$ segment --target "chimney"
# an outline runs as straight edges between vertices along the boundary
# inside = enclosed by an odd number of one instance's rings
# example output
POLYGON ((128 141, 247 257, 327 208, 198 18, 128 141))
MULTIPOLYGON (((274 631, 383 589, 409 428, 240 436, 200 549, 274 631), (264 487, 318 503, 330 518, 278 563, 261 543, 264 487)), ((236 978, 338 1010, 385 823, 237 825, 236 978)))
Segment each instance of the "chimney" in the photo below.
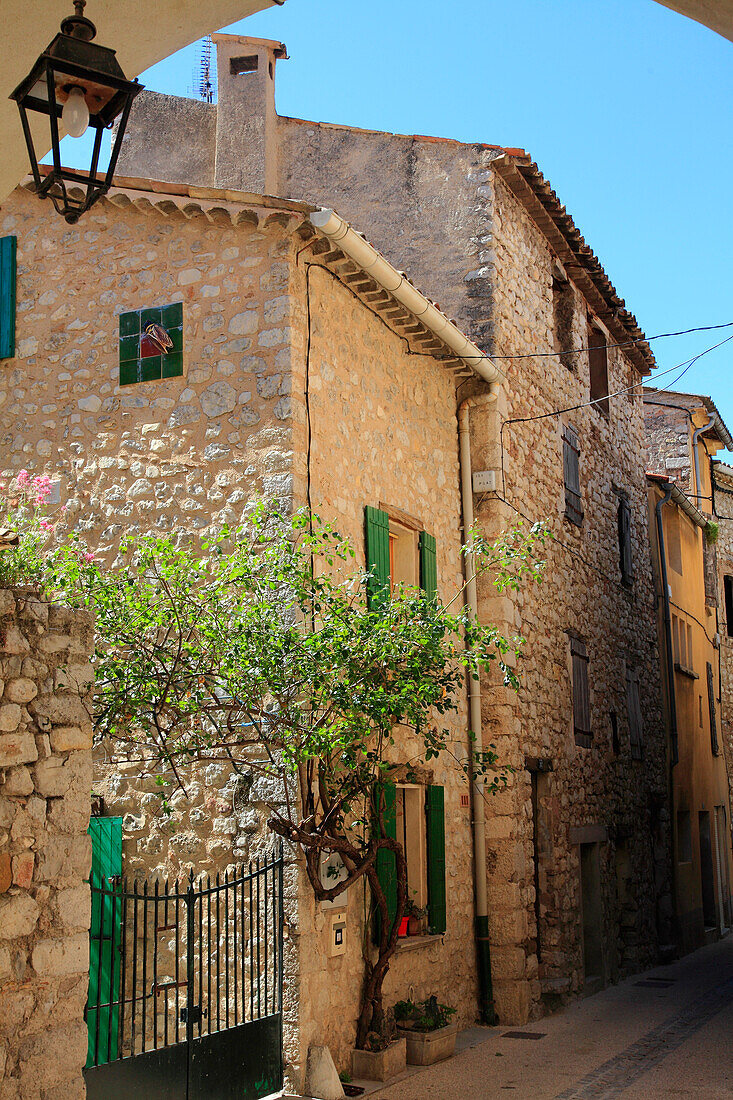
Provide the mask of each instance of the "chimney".
POLYGON ((278 59, 288 57, 284 44, 276 41, 216 33, 211 37, 216 46, 218 91, 215 169, 214 186, 275 195, 278 188, 277 137, 277 117, 275 107, 275 67, 278 59))

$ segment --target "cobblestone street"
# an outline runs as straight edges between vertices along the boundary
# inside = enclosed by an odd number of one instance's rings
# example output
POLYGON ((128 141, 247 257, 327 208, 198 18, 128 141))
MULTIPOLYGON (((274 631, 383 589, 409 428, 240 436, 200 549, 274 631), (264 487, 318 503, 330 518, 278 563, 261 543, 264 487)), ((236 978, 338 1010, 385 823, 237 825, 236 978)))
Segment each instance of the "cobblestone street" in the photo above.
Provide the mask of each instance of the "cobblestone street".
MULTIPOLYGON (((702 949, 670 966, 655 968, 560 1012, 519 1029, 499 1028, 488 1031, 488 1037, 452 1060, 399 1081, 378 1094, 379 1100, 440 1100, 514 1097, 519 1100, 653 1100, 677 1097, 717 1100, 733 1097, 733 1055, 730 1038, 733 1027, 733 938, 702 949)), ((465 1035, 464 1042, 480 1039, 478 1029, 465 1035)))

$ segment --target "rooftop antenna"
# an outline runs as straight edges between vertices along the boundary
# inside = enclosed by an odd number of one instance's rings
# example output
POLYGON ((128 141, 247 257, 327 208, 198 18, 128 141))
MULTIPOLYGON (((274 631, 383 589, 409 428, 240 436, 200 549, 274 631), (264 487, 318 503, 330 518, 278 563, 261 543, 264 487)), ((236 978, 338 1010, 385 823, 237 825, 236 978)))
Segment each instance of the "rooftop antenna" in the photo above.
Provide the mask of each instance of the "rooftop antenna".
POLYGON ((201 51, 198 76, 198 86, 197 90, 199 98, 206 103, 213 103, 215 96, 214 80, 211 65, 212 43, 211 35, 206 35, 201 42, 201 51))

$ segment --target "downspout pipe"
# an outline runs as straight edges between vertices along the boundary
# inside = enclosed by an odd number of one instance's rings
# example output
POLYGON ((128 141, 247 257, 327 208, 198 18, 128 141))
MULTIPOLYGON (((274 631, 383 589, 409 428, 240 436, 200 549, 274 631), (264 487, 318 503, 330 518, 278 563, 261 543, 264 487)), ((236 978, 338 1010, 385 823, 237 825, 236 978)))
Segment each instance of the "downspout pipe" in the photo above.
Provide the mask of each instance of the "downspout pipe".
MULTIPOLYGON (((472 801, 473 817, 472 824, 475 886, 475 932, 478 975, 480 1017, 482 1024, 493 1025, 496 1021, 494 1009, 488 922, 488 901, 486 859, 485 810, 483 785, 473 769, 473 753, 480 754, 483 750, 480 682, 469 675, 469 725, 474 738, 471 744, 473 783, 472 801)), ((470 410, 492 404, 496 401, 496 393, 490 392, 468 398, 461 403, 458 410, 459 452, 464 540, 468 541, 474 522, 470 425, 470 410)), ((478 613, 478 603, 474 556, 468 551, 464 558, 466 604, 474 618, 478 613)))
POLYGON ((676 703, 674 679, 674 659, 672 639, 670 598, 662 510, 671 500, 673 493, 673 485, 668 485, 664 490, 664 494, 656 503, 655 511, 662 591, 667 677, 668 708, 670 720, 671 766, 677 765, 679 759, 676 703))
POLYGON ((698 446, 698 440, 701 435, 715 425, 717 419, 711 416, 706 424, 694 430, 692 440, 693 457, 695 474, 695 496, 696 502, 699 508, 702 497, 702 489, 700 481, 700 470, 698 446))

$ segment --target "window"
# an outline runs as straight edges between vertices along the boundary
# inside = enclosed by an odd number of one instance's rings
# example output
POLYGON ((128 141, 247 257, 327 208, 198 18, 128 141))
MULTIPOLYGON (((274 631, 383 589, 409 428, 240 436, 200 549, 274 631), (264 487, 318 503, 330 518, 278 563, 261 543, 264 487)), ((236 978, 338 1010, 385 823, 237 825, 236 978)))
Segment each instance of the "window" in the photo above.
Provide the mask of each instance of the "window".
POLYGON ((565 495, 565 517, 580 527, 583 519, 579 473, 579 444, 577 430, 569 424, 563 427, 562 441, 563 449, 563 468, 565 495))
POLYGON ((0 359, 11 358, 15 355, 16 279, 16 262, 17 240, 16 236, 6 236, 0 239, 0 359))
POLYGON ((590 747, 592 740, 588 675, 588 658, 585 643, 571 634, 570 641, 572 669, 573 715, 574 735, 576 744, 583 747, 590 747))
POLYGON ((729 637, 733 637, 733 576, 725 575, 724 580, 725 616, 726 618, 726 632, 729 637))
POLYGON ((589 321, 587 330, 590 383, 590 400, 596 403, 594 407, 608 419, 610 413, 608 396, 609 392, 608 377, 608 362, 605 333, 589 321))
POLYGON ((180 302, 165 307, 149 308, 119 314, 119 384, 123 385, 183 376, 183 306, 180 302), (164 354, 159 346, 144 331, 151 323, 162 327, 173 342, 173 347, 164 354))
POLYGON ((626 693, 627 711, 629 726, 631 755, 632 759, 641 760, 643 756, 643 729, 639 685, 639 670, 626 665, 626 693))
POLYGON ((685 810, 681 810, 677 812, 677 862, 682 863, 692 862, 691 816, 689 811, 685 810))
POLYGON ((669 567, 682 576, 682 566, 680 520, 679 513, 676 508, 666 509, 666 517, 665 532, 669 567))
POLYGON ((631 584, 633 580, 633 567, 631 533, 631 507, 626 495, 619 495, 617 518, 620 566, 623 584, 631 584))
POLYGON ((382 509, 365 506, 365 533, 366 565, 372 575, 368 587, 368 599, 371 607, 389 585, 390 591, 396 584, 420 585, 430 597, 437 596, 437 559, 435 538, 426 531, 417 529, 395 519, 382 509))
POLYGON ((710 727, 711 748, 713 755, 717 756, 720 753, 717 732, 717 724, 714 687, 713 667, 711 663, 707 662, 706 667, 708 700, 710 727))
POLYGON ((553 313, 554 335, 555 349, 563 365, 571 370, 575 370, 575 358, 572 353, 573 349, 573 326, 575 307, 575 294, 571 283, 557 271, 552 280, 553 313))
POLYGON ((258 71, 259 63, 258 55, 247 55, 249 56, 234 57, 230 59, 230 71, 231 75, 242 75, 258 71))
MULTIPOLYGON (((406 859, 408 898, 418 908, 427 910, 423 931, 432 934, 440 934, 446 931, 445 837, 444 788, 438 785, 393 784, 385 783, 382 787, 382 820, 385 834, 401 842, 406 859)), ((379 849, 377 860, 377 871, 391 918, 396 910, 396 873, 394 853, 386 849, 379 849)), ((377 910, 374 930, 375 938, 379 937, 380 927, 379 912, 377 910)))

